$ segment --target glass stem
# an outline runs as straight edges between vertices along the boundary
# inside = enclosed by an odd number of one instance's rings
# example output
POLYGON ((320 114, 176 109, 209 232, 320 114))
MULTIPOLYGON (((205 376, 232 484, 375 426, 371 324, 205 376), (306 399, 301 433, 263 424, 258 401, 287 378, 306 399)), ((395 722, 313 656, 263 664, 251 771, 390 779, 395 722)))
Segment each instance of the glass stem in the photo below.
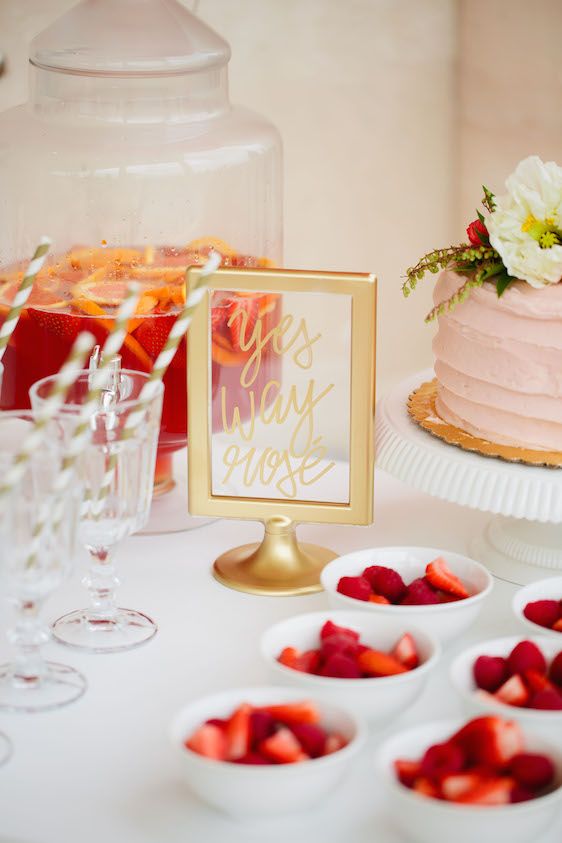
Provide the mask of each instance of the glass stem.
POLYGON ((18 687, 32 687, 37 685, 46 674, 47 666, 42 654, 42 648, 49 640, 50 634, 47 626, 39 620, 40 602, 33 600, 17 601, 18 618, 15 626, 8 634, 8 638, 17 651, 14 662, 13 681, 18 687))
POLYGON ((100 623, 112 621, 117 614, 116 610, 115 593, 120 584, 119 580, 115 575, 115 570, 112 563, 110 550, 106 548, 89 548, 90 558, 90 569, 83 582, 90 592, 90 620, 94 622, 99 621, 100 623))

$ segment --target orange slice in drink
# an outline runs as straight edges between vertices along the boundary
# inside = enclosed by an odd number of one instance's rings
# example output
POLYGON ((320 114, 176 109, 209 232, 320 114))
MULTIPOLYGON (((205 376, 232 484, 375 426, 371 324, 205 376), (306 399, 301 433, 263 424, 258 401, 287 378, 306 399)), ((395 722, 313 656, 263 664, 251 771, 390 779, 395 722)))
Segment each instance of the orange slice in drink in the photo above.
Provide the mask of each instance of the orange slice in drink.
POLYGON ((69 251, 67 258, 69 263, 75 268, 79 268, 89 270, 104 266, 112 262, 116 262, 122 264, 133 264, 140 263, 143 258, 143 252, 137 249, 121 247, 100 248, 88 247, 75 247, 69 251))
MULTIPOLYGON (((63 298, 58 286, 50 282, 48 285, 36 282, 30 293, 27 303, 27 307, 35 307, 39 309, 61 309, 68 305, 68 301, 63 298)), ((12 304, 13 300, 21 282, 17 281, 7 282, 4 286, 0 288, 0 300, 5 309, 12 304)))
POLYGON ((130 279, 116 276, 121 273, 115 273, 115 277, 108 277, 107 267, 100 267, 86 278, 73 286, 71 290, 72 296, 76 299, 87 299, 101 306, 110 307, 116 307, 122 302, 127 290, 130 279))
POLYGON ((206 236, 190 241, 187 245, 186 249, 191 251, 200 252, 208 252, 211 248, 217 251, 224 256, 233 256, 238 253, 228 244, 219 238, 210 236, 206 236))
MULTIPOLYGON (((152 360, 137 340, 127 332, 122 349, 123 363, 131 366, 131 368, 140 368, 141 371, 150 371, 152 367, 152 360), (125 350, 132 356, 133 360, 136 365, 132 366, 125 358, 125 350)), ((83 299, 77 298, 72 301, 72 306, 78 311, 88 316, 95 318, 98 323, 109 332, 112 330, 114 322, 110 319, 107 320, 105 311, 96 303, 88 299, 83 299)), ((132 329, 129 324, 129 331, 132 329)))

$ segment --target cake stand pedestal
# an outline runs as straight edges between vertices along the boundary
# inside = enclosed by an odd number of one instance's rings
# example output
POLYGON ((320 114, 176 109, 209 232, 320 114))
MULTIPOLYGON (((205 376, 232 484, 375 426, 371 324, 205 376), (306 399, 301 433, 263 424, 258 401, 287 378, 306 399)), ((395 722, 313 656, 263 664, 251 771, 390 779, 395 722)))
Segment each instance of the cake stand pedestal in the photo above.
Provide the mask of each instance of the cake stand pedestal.
POLYGON ((434 378, 433 370, 425 370, 399 383, 377 406, 376 431, 377 466, 416 489, 448 501, 495 514, 480 535, 474 538, 470 547, 471 554, 485 564, 499 578, 517 584, 525 584, 562 571, 562 470, 511 463, 469 452, 445 443, 422 429, 410 419, 407 408, 408 395, 424 382, 434 378))

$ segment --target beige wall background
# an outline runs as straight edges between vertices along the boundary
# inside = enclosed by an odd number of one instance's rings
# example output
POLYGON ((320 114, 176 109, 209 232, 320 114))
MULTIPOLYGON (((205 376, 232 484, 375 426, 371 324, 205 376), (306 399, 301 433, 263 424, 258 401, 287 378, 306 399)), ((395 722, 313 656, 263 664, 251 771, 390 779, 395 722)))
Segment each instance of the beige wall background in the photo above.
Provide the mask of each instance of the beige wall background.
MULTIPOLYGON (((401 294, 401 276, 407 266, 432 247, 460 239, 480 197, 482 182, 500 191, 503 181, 518 160, 533 151, 562 162, 562 0, 420 0, 198 0, 197 13, 232 43, 231 98, 268 115, 283 133, 285 156, 285 265, 375 272, 379 278, 378 389, 431 362, 430 342, 432 331, 422 320, 430 305, 431 279, 405 302, 401 294)), ((0 48, 6 56, 6 70, 0 78, 0 111, 27 98, 27 44, 34 35, 72 5, 75 0, 0 0, 0 48)))

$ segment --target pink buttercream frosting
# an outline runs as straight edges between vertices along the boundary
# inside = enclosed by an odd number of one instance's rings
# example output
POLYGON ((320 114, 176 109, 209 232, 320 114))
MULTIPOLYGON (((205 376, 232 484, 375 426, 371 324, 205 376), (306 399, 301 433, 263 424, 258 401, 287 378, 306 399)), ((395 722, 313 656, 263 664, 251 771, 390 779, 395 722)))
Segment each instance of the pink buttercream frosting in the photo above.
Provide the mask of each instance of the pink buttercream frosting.
MULTIPOLYGON (((471 291, 469 298, 451 312, 439 317, 439 328, 433 344, 438 385, 437 411, 446 421, 488 441, 542 450, 562 450, 562 282, 537 289, 523 282, 516 282, 498 299, 494 284, 488 283, 471 291)), ((435 305, 449 299, 466 279, 454 272, 441 272, 434 291, 435 305)))

